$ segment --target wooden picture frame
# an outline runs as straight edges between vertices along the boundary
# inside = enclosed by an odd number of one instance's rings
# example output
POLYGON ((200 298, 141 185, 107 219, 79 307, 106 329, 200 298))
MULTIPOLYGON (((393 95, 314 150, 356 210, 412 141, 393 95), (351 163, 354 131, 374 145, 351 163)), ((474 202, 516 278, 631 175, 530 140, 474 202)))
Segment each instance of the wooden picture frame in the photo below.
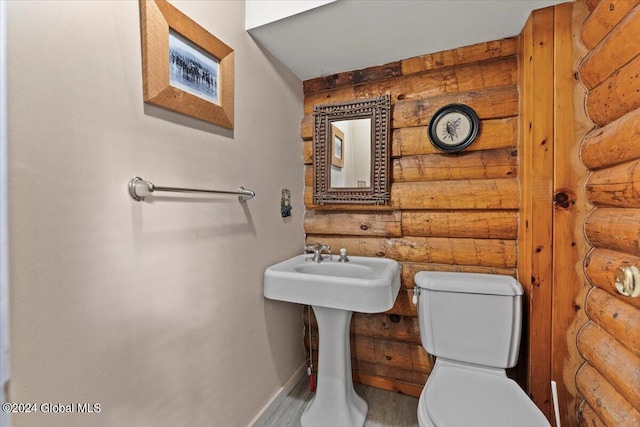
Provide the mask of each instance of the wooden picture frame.
POLYGON ((345 141, 344 134, 336 125, 332 124, 331 127, 331 165, 339 168, 343 168, 344 166, 345 141))
POLYGON ((170 4, 165 0, 140 0, 142 44, 143 92, 145 102, 158 106, 230 129, 234 128, 234 51, 228 46, 170 4))

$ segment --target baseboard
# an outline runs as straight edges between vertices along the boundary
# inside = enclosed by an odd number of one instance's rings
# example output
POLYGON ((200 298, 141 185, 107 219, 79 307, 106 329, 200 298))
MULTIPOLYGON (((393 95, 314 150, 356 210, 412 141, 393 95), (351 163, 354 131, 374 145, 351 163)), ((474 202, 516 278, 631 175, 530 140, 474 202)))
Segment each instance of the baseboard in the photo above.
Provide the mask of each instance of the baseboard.
POLYGON ((249 424, 248 427, 263 427, 267 421, 290 392, 299 382, 306 373, 307 365, 306 360, 275 393, 249 424))

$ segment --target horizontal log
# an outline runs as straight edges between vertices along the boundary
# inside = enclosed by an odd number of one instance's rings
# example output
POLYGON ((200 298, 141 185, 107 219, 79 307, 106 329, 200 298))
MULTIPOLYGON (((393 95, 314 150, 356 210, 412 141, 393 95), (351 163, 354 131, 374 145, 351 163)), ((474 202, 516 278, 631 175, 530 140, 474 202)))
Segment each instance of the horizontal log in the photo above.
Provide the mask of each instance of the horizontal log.
POLYGON ((338 103, 377 97, 384 94, 390 94, 392 106, 398 100, 414 98, 424 98, 485 90, 485 89, 516 85, 517 79, 517 57, 510 57, 442 69, 434 70, 420 74, 416 74, 331 90, 305 94, 304 109, 305 114, 312 114, 315 105, 338 103))
POLYGON ((394 183, 391 187, 391 205, 397 209, 517 209, 519 205, 519 188, 517 179, 484 179, 476 180, 439 181, 413 183, 394 183))
MULTIPOLYGON (((402 236, 401 223, 401 212, 397 211, 381 213, 360 213, 338 212, 306 211, 304 219, 304 228, 306 233, 311 234, 364 235, 376 236, 397 237, 402 236)), ((334 248, 335 251, 340 248, 334 248)))
MULTIPOLYGON (((421 345, 418 321, 418 317, 392 315, 384 313, 365 313, 353 312, 350 332, 353 334, 375 338, 405 342, 421 345)), ((309 326, 309 321, 308 310, 304 310, 303 321, 305 326, 309 326)), ((317 328, 317 322, 312 310, 311 319, 311 323, 312 327, 317 328)))
MULTIPOLYGON (((515 148, 517 144, 517 135, 518 117, 509 117, 501 119, 481 120, 479 133, 475 141, 469 146, 463 150, 463 152, 487 150, 503 148, 515 148)), ((418 126, 396 129, 394 130, 391 145, 392 157, 397 157, 413 155, 443 153, 429 141, 428 126, 418 126)), ((303 141, 303 163, 312 165, 313 153, 313 124, 301 130, 303 141)), ((305 116, 304 120, 313 120, 312 116, 305 116)))
POLYGON ((591 174, 588 179, 586 185, 586 196, 591 203, 597 206, 607 206, 627 208, 636 208, 640 207, 640 159, 596 171, 591 174))
POLYGON ((313 202, 313 187, 306 186, 304 190, 304 201, 306 209, 311 210, 336 211, 334 210, 343 211, 374 211, 378 212, 383 211, 391 211, 397 209, 389 205, 358 204, 341 204, 333 203, 321 205, 318 205, 313 202))
POLYGON ((506 88, 488 89, 483 91, 462 93, 415 100, 402 100, 397 102, 393 111, 392 128, 398 128, 428 125, 435 112, 442 107, 452 103, 465 104, 474 109, 480 119, 496 119, 516 116, 518 112, 518 92, 516 87, 504 87, 506 88))
POLYGON ((416 384, 425 384, 428 378, 428 374, 423 372, 412 371, 387 365, 377 364, 360 360, 354 360, 352 363, 352 370, 359 373, 375 376, 389 378, 393 380, 401 381, 416 384))
MULTIPOLYGON (((476 139, 473 143, 462 151, 465 152, 505 148, 516 148, 518 135, 517 131, 518 123, 518 117, 509 117, 504 119, 481 120, 479 133, 476 139)), ((393 132, 392 147, 392 157, 396 157, 427 154, 442 153, 441 150, 437 149, 430 141, 428 134, 428 126, 418 126, 395 129, 393 132)))
MULTIPOLYGON (((351 335, 351 355, 353 360, 379 364, 412 371, 427 373, 431 372, 432 366, 427 353, 421 345, 410 343, 382 339, 359 335, 351 335)), ((319 343, 317 330, 312 329, 312 337, 311 342, 314 352, 317 352, 319 343)), ((305 337, 304 342, 305 348, 309 348, 308 330, 305 330, 305 337)))
POLYGON ((300 127, 300 134, 301 138, 305 141, 312 140, 313 136, 314 126, 314 115, 304 115, 301 120, 300 127))
POLYGON ((579 73, 582 83, 590 90, 600 84, 608 77, 636 56, 640 54, 640 20, 640 8, 636 8, 631 10, 625 18, 617 25, 613 28, 610 32, 594 50, 588 54, 581 64, 579 73))
POLYGON ((615 388, 617 392, 637 410, 640 408, 640 359, 626 348, 618 341, 593 322, 587 322, 580 330, 577 336, 577 347, 583 357, 593 367, 615 388))
POLYGON ((390 310, 389 310, 384 313, 391 315, 397 315, 411 317, 418 317, 418 311, 417 306, 412 303, 412 299, 414 294, 413 290, 408 290, 404 288, 399 290, 399 291, 393 306, 390 310))
POLYGON ((587 0, 587 5, 593 4, 594 9, 588 8, 593 11, 585 21, 580 32, 580 38, 584 46, 589 50, 593 50, 605 37, 629 12, 633 8, 640 3, 640 0, 610 0, 606 1, 594 0, 587 0))
POLYGON ((640 298, 635 298, 627 297, 617 293, 615 286, 615 274, 616 270, 619 266, 630 265, 640 266, 640 257, 603 249, 593 249, 587 255, 585 259, 585 273, 591 284, 600 288, 619 299, 627 303, 640 308, 640 298))
POLYGON ((576 376, 576 385, 579 392, 594 411, 600 420, 608 427, 637 427, 640 423, 640 414, 627 400, 622 397, 606 379, 594 368, 586 362, 579 370, 576 376))
POLYGON ((513 149, 492 150, 469 152, 454 154, 435 154, 406 156, 393 160, 392 171, 392 182, 409 182, 443 180, 508 178, 517 176, 517 151, 513 149))
POLYGON ((421 271, 439 271, 462 272, 474 273, 495 274, 507 275, 516 278, 517 276, 517 272, 515 268, 488 267, 482 266, 470 266, 443 264, 411 263, 404 262, 400 264, 402 268, 401 273, 402 285, 404 288, 411 289, 416 285, 414 279, 416 274, 421 271))
POLYGON ((628 113, 640 108, 640 75, 637 73, 640 68, 640 55, 639 55, 613 74, 597 87, 588 93, 586 103, 587 112, 592 121, 599 126, 603 126, 623 116, 628 113))
POLYGON ((592 12, 596 9, 595 8, 604 0, 585 0, 585 2, 589 11, 592 12))
POLYGON ((314 169, 313 165, 305 165, 304 168, 304 180, 305 186, 309 187, 313 187, 314 173, 314 169))
POLYGON ((593 288, 589 293, 586 300, 586 311, 591 321, 595 323, 629 350, 637 357, 640 357, 640 309, 624 302, 622 299, 598 288, 593 288))
MULTIPOLYGON (((355 378, 356 374, 366 375, 381 381, 396 383, 394 382, 406 383, 421 387, 426 383, 429 373, 413 371, 388 365, 369 362, 352 358, 351 362, 352 366, 352 374, 355 378)), ((314 371, 317 373, 321 372, 322 368, 314 352, 313 357, 314 371)))
POLYGON ((310 141, 304 141, 302 151, 302 155, 303 163, 306 165, 311 165, 313 164, 313 160, 314 144, 312 140, 308 140, 310 141))
POLYGON ((590 169, 597 169, 613 165, 640 158, 640 109, 637 109, 610 123, 602 128, 595 129, 586 136, 581 148, 581 158, 583 163, 590 169))
POLYGON ((517 84, 517 59, 515 55, 507 57, 500 58, 489 61, 483 61, 463 65, 425 72, 418 75, 413 75, 396 80, 391 88, 391 94, 393 98, 398 100, 431 98, 435 96, 479 91, 492 88, 509 87, 517 84))
POLYGON ((367 385, 374 387, 415 397, 419 397, 423 389, 424 385, 405 382, 385 377, 375 376, 353 370, 352 377, 354 382, 367 385))
POLYGON ((607 249, 621 252, 633 255, 640 256, 640 209, 597 208, 592 211, 585 221, 585 234, 591 246, 603 249, 607 249))
POLYGON ((578 407, 577 414, 577 422, 579 427, 607 427, 598 417, 590 406, 583 400, 582 400, 578 407))
POLYGON ((515 267, 516 259, 516 242, 511 240, 485 239, 441 238, 412 237, 396 238, 338 236, 307 235, 306 243, 321 242, 336 248, 346 248, 348 252, 354 255, 385 257, 404 262, 455 264, 470 266, 497 267, 515 267))
POLYGON ((442 237, 467 238, 477 238, 516 239, 517 235, 518 221, 517 211, 491 211, 483 210, 479 211, 473 210, 458 211, 404 210, 402 214, 402 235, 407 236, 442 237))
POLYGON ((303 81, 303 92, 306 94, 333 89, 341 87, 371 82, 401 76, 402 72, 401 62, 397 61, 381 65, 353 71, 349 71, 311 79, 303 81))
POLYGON ((442 68, 483 61, 507 56, 516 55, 518 48, 518 37, 514 37, 505 39, 480 43, 473 45, 445 51, 410 58, 401 61, 402 73, 406 75, 413 73, 418 73, 442 68))

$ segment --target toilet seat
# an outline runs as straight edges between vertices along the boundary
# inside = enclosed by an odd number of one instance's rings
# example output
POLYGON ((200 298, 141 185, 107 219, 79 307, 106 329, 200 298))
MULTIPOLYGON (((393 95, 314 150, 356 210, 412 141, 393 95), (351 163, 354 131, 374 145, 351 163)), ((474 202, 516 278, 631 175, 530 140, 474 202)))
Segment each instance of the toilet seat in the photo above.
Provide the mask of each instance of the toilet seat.
POLYGON ((503 370, 487 369, 447 361, 439 360, 420 397, 418 413, 422 426, 452 427, 550 427, 549 423, 542 413, 522 390, 516 382, 506 377, 503 370), (427 418, 430 422, 424 422, 427 418))

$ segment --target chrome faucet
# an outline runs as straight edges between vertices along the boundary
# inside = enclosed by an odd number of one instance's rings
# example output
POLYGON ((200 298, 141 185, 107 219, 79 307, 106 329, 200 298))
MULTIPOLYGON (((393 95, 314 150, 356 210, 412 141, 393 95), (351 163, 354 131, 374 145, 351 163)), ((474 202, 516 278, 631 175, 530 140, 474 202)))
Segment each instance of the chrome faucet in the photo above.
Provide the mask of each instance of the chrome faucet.
POLYGON ((318 243, 313 244, 315 245, 308 245, 304 247, 305 253, 313 252, 313 256, 312 261, 319 263, 323 260, 322 256, 322 252, 326 252, 331 255, 331 246, 325 245, 318 243))

